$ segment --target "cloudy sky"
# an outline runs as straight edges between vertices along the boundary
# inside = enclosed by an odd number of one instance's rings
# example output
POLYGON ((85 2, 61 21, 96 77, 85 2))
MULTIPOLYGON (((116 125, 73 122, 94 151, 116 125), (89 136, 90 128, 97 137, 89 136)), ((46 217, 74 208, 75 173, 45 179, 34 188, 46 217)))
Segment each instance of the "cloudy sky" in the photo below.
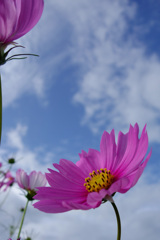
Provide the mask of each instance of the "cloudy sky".
MULTIPOLYGON (((156 0, 121 0, 46 0, 43 14, 38 24, 27 35, 16 41, 26 49, 18 49, 19 53, 37 53, 41 57, 30 57, 26 60, 12 61, 1 67, 1 71, 3 95, 3 127, 0 159, 5 164, 8 158, 14 157, 17 162, 13 170, 22 168, 28 172, 34 170, 47 172, 47 168, 52 168, 52 163, 64 158, 76 162, 78 158, 78 154, 82 149, 86 151, 90 148, 99 149, 100 139, 104 130, 110 131, 114 128, 116 132, 121 131, 127 132, 130 124, 138 123, 141 130, 146 122, 150 143, 153 153, 141 179, 135 187, 125 194, 116 194, 115 199, 120 212, 122 223, 122 240, 159 239, 160 231, 160 181, 159 177, 160 157, 160 48, 159 40, 160 36, 160 2, 156 0)), ((30 205, 27 214, 23 231, 23 237, 30 236, 35 240, 61 240, 68 239, 72 240, 91 239, 116 239, 116 219, 111 205, 107 203, 95 210, 85 211, 74 211, 56 215, 41 213, 30 205)), ((17 210, 26 203, 24 197, 15 184, 10 193, 1 211, 0 228, 5 240, 8 236, 8 225, 19 221, 20 214, 17 210)), ((5 196, 1 194, 1 203, 5 196)))

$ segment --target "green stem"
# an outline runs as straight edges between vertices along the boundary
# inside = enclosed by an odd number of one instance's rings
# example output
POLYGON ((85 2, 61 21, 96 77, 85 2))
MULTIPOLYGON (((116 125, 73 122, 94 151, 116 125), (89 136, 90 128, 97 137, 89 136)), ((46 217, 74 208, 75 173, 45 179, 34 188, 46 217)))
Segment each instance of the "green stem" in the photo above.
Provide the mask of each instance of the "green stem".
POLYGON ((114 209, 116 215, 117 221, 117 240, 120 240, 121 238, 121 222, 119 213, 115 203, 113 202, 111 202, 112 205, 114 209))
POLYGON ((27 209, 29 201, 27 198, 27 201, 23 214, 20 226, 17 238, 18 240, 20 237, 21 231, 23 224, 25 216, 27 209))
POLYGON ((2 206, 5 202, 11 190, 11 189, 10 187, 6 194, 4 198, 0 204, 0 208, 1 210, 2 206))

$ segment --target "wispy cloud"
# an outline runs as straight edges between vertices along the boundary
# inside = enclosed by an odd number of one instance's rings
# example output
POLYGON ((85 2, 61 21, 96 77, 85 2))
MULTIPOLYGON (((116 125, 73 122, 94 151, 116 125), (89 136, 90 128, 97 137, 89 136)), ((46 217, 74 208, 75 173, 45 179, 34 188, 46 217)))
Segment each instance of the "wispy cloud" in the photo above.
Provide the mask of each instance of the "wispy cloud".
MULTIPOLYGON (((160 62, 158 57, 154 53, 150 56, 146 55, 146 46, 140 43, 138 36, 133 31, 131 35, 129 31, 131 21, 136 17, 136 6, 131 4, 127 1, 122 2, 116 1, 105 1, 101 4, 97 4, 93 0, 93 4, 81 2, 71 5, 71 11, 75 8, 71 16, 67 15, 68 19, 72 24, 74 31, 72 36, 74 48, 72 48, 74 61, 80 64, 82 70, 79 82, 79 87, 73 98, 75 103, 81 104, 84 108, 84 116, 82 120, 82 124, 87 124, 91 129, 95 133, 107 126, 109 130, 113 127, 125 129, 128 124, 138 122, 141 126, 148 122, 150 135, 150 139, 154 141, 160 142, 158 132, 160 130, 159 121, 159 96, 160 84, 158 79, 160 72, 160 62)), ((64 6, 67 13, 69 13, 68 8, 64 6)))
POLYGON ((66 157, 66 159, 69 159, 74 161, 79 158, 78 157, 78 152, 76 156, 75 156, 73 152, 68 151, 68 148, 70 143, 66 140, 61 139, 61 144, 57 146, 57 145, 54 146, 49 148, 45 144, 34 147, 32 147, 28 141, 28 137, 29 131, 28 126, 21 123, 17 123, 17 125, 13 128, 9 128, 3 136, 3 145, 1 148, 1 152, 0 161, 6 161, 8 158, 13 157, 15 158, 16 162, 14 170, 18 168, 22 168, 26 171, 29 172, 34 170, 39 171, 45 172, 49 171, 47 169, 52 167, 53 162, 59 162, 60 158, 66 157))
POLYGON ((45 151, 47 150, 42 147, 44 146, 38 146, 32 150, 31 146, 27 146, 25 139, 27 135, 28 126, 24 125, 20 124, 22 123, 17 123, 16 127, 14 128, 9 129, 4 136, 4 139, 3 146, 1 149, 1 159, 4 161, 11 157, 14 157, 16 161, 15 167, 13 170, 14 172, 17 168, 21 168, 25 169, 25 171, 29 172, 34 170, 39 171, 43 171, 41 172, 47 171, 47 167, 52 166, 51 164, 52 164, 54 157, 54 153, 51 151, 45 151))
POLYGON ((4 107, 11 106, 15 105, 15 101, 19 100, 21 97, 27 93, 31 95, 35 95, 37 97, 41 99, 43 99, 45 95, 44 94, 46 90, 46 85, 44 84, 42 71, 40 70, 39 69, 37 60, 33 59, 33 57, 29 57, 31 61, 25 60, 16 60, 9 62, 5 65, 2 68, 2 79, 3 99, 3 103, 4 107))

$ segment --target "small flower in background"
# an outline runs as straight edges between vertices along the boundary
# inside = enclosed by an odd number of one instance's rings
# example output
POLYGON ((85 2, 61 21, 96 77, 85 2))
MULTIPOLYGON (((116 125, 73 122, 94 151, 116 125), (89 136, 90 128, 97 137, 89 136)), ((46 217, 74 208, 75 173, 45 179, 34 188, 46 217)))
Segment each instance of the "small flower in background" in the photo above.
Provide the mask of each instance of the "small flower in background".
MULTIPOLYGON (((2 191, 6 191, 8 187, 11 187, 15 181, 15 179, 12 175, 11 170, 10 172, 11 168, 11 165, 8 170, 5 170, 1 167, 3 166, 1 162, 0 164, 0 188, 2 191)), ((14 159, 14 163, 12 159, 12 164, 8 159, 8 163, 12 165, 16 162, 15 161, 14 159)))
POLYGON ((25 189, 28 193, 26 197, 30 200, 33 200, 33 196, 35 195, 38 190, 39 187, 44 186, 48 183, 47 182, 45 175, 40 172, 32 171, 28 176, 27 174, 24 170, 20 169, 16 171, 16 181, 18 184, 20 188, 25 189))
MULTIPOLYGON (((8 240, 12 240, 10 237, 8 240)), ((20 240, 20 238, 16 239, 19 240, 20 240)))
POLYGON ((108 200, 112 201, 112 197, 116 192, 125 193, 136 184, 142 173, 151 155, 151 150, 149 153, 145 160, 144 160, 148 147, 148 137, 145 125, 140 138, 138 137, 139 131, 138 123, 134 127, 130 126, 128 133, 124 134, 119 132, 117 145, 115 142, 115 135, 113 129, 110 134, 105 131, 102 136, 100 146, 100 152, 91 148, 87 154, 84 150, 80 155, 80 160, 75 164, 70 161, 63 159, 61 159, 59 164, 53 164, 54 166, 59 172, 49 169, 50 173, 45 174, 50 187, 41 187, 34 199, 40 200, 32 206, 42 211, 49 213, 58 213, 68 211, 74 209, 81 209, 85 210, 98 207, 103 202, 108 200))
POLYGON ((26 0, 28 1, 20 0, 0 0, 0 65, 4 64, 7 60, 12 60, 12 57, 16 57, 18 55, 13 55, 13 56, 6 59, 6 58, 8 54, 13 48, 18 47, 23 47, 17 44, 13 41, 21 37, 31 30, 37 23, 39 20, 42 14, 44 5, 44 1, 42 0, 26 0), (6 48, 6 47, 11 44, 15 45, 14 46, 6 52, 4 52, 6 48))
POLYGON ((10 171, 8 171, 5 176, 5 178, 4 183, 6 187, 5 190, 9 187, 12 186, 15 181, 15 179, 12 175, 10 171))
POLYGON ((1 190, 6 191, 8 187, 11 187, 15 181, 15 179, 12 175, 10 171, 9 171, 5 173, 3 173, 3 178, 0 182, 0 189, 3 189, 1 190))

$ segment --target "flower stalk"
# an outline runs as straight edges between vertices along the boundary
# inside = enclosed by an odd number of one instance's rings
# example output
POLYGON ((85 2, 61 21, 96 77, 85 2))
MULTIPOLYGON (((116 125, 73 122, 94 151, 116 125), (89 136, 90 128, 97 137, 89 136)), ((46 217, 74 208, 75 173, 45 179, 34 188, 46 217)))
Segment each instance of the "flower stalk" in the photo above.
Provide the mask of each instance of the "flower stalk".
POLYGON ((21 232, 24 220, 27 209, 29 201, 27 198, 27 202, 23 213, 21 222, 18 234, 17 239, 21 238, 20 237, 21 232))
POLYGON ((112 205, 116 215, 117 221, 117 240, 120 240, 121 238, 121 222, 120 217, 116 204, 113 202, 111 202, 112 205))

